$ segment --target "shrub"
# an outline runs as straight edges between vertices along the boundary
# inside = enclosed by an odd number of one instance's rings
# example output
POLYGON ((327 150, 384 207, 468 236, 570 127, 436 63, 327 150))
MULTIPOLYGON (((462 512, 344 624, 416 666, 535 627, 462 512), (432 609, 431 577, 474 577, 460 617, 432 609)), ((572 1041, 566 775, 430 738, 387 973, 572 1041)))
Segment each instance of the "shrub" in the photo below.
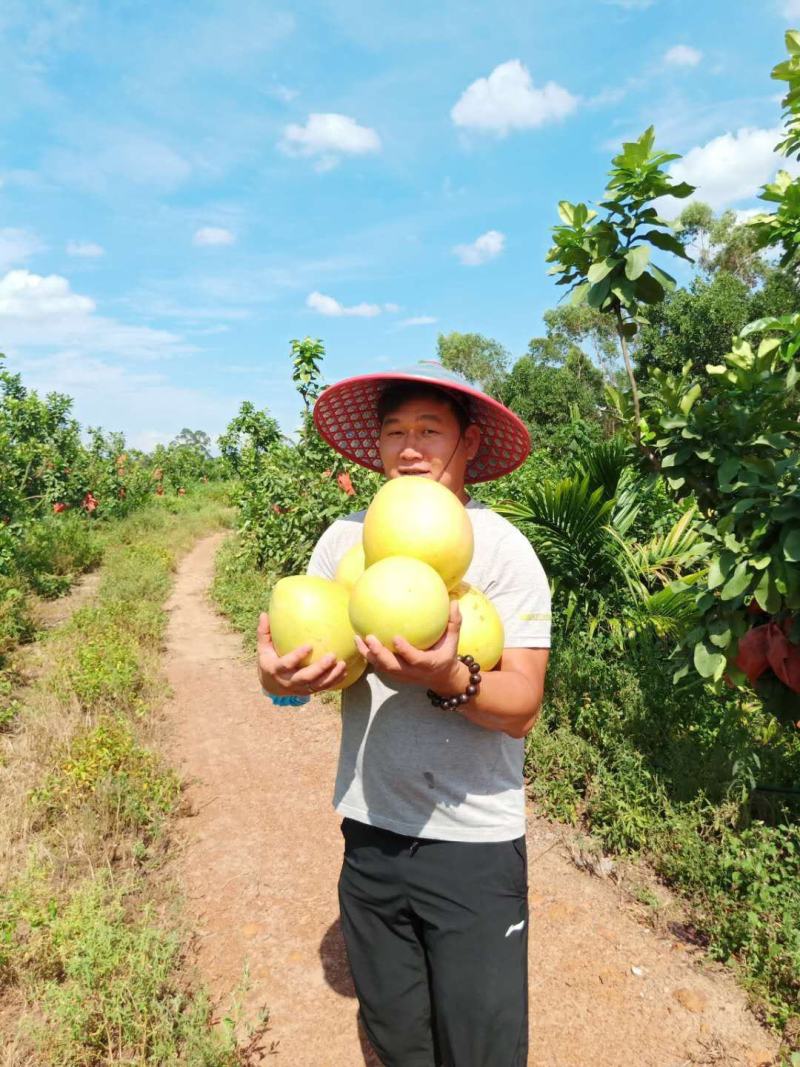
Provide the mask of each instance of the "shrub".
POLYGON ((88 802, 101 815, 111 815, 116 830, 129 830, 148 836, 155 832, 164 816, 173 808, 180 792, 179 780, 174 773, 163 768, 158 757, 138 744, 130 728, 123 720, 106 716, 92 729, 75 735, 56 767, 32 796, 35 809, 49 821, 88 802))

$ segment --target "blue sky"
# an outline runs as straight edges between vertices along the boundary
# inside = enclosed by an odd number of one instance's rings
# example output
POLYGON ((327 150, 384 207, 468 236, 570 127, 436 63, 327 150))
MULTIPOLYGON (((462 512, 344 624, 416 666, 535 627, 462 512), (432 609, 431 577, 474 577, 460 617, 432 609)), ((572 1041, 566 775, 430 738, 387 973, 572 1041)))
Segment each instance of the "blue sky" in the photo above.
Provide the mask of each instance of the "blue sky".
POLYGON ((325 340, 327 380, 434 356, 438 332, 480 331, 520 355, 561 293, 548 278, 544 261, 557 201, 599 198, 610 159, 621 142, 655 123, 658 147, 684 153, 678 170, 717 208, 751 209, 759 186, 775 173, 781 87, 768 73, 783 56, 783 30, 800 22, 800 0, 522 0, 417 2, 320 0, 281 5, 262 0, 175 0, 159 5, 106 0, 4 0, 0 15, 0 350, 31 387, 69 393, 81 423, 121 430, 138 448, 169 440, 184 426, 218 435, 245 398, 270 409, 287 432, 296 425, 299 401, 291 386, 289 341, 307 335, 325 340))

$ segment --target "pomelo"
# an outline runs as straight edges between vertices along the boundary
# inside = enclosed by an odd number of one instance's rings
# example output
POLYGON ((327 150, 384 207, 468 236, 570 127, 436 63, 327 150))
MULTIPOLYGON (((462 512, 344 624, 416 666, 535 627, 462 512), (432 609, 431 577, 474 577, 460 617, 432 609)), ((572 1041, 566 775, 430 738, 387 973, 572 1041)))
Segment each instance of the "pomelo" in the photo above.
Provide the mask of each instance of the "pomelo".
POLYGON ((365 569, 365 561, 363 545, 359 542, 344 554, 340 561, 335 574, 335 581, 343 586, 348 590, 352 588, 365 569))
POLYGON ((465 582, 461 583, 450 591, 450 599, 458 601, 462 622, 457 650, 459 655, 471 655, 477 662, 483 671, 489 671, 500 661, 504 646, 504 628, 497 610, 488 598, 477 589, 465 582))
POLYGON ((280 657, 305 644, 312 644, 312 649, 301 665, 306 666, 320 659, 327 654, 333 654, 337 660, 344 660, 347 665, 346 678, 335 688, 343 689, 354 683, 362 674, 367 664, 355 645, 353 629, 348 617, 348 591, 336 582, 316 576, 301 575, 282 578, 274 586, 269 607, 270 626, 273 644, 280 657))
POLYGON ((464 506, 452 492, 437 482, 422 476, 407 475, 388 480, 376 494, 366 513, 363 526, 363 542, 367 569, 388 556, 413 557, 433 567, 449 590, 462 579, 472 559, 474 545, 472 525, 464 506))
POLYGON ((396 555, 383 558, 366 569, 350 593, 349 616, 353 628, 362 638, 372 634, 388 648, 393 649, 395 636, 401 636, 418 649, 428 649, 444 634, 449 616, 449 598, 446 586, 437 572, 426 563, 412 557, 396 555))

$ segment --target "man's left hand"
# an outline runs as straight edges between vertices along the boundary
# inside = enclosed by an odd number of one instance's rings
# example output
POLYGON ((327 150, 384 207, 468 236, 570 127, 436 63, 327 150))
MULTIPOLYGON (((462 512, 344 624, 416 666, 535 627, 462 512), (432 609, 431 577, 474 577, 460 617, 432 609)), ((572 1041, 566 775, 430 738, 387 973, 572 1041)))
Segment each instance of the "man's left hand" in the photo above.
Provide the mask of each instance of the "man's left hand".
POLYGON ((371 666, 393 681, 403 684, 419 684, 445 695, 463 690, 465 684, 460 680, 463 673, 457 654, 457 649, 461 625, 461 616, 457 601, 452 599, 447 627, 441 638, 430 648, 423 651, 416 648, 399 635, 394 638, 392 650, 386 647, 373 635, 367 635, 364 641, 357 634, 355 640, 359 651, 371 666))

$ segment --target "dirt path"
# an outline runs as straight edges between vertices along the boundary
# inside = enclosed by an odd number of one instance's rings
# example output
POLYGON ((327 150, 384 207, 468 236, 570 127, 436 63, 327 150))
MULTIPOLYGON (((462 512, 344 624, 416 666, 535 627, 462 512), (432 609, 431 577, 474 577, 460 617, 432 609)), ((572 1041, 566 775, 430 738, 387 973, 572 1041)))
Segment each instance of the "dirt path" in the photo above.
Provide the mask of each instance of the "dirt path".
MULTIPOLYGON (((174 861, 197 933, 197 961, 223 1011, 247 964, 250 986, 241 1001, 253 1016, 260 1005, 268 1007, 271 1025, 264 1044, 274 1043, 275 1061, 290 1067, 351 1067, 377 1063, 358 1035, 354 998, 337 917, 336 886, 341 857, 339 822, 330 805, 338 742, 338 712, 318 701, 299 710, 274 708, 260 692, 252 660, 243 657, 240 640, 214 611, 205 596, 221 534, 200 541, 180 566, 171 602, 166 665, 174 696, 166 708, 169 756, 193 782, 188 793, 193 815, 181 821, 182 848, 174 861)), ((689 1064, 758 1065, 773 1063, 777 1043, 748 1013, 744 996, 726 972, 704 963, 700 952, 669 935, 659 936, 640 922, 614 882, 580 871, 569 855, 573 835, 529 812, 531 932, 530 960, 531 1066, 550 1067, 682 1067, 689 1064)))

